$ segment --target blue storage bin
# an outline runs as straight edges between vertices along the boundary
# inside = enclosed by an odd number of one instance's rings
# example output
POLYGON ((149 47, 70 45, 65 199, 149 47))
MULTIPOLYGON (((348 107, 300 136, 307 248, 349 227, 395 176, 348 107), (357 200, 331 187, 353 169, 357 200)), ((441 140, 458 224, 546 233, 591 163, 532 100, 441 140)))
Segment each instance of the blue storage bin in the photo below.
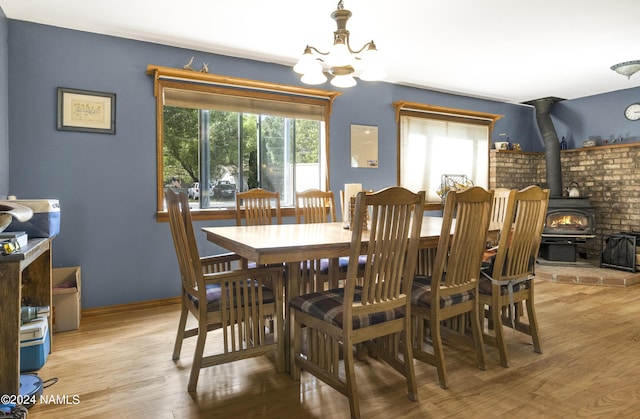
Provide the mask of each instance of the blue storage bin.
POLYGON ((49 354, 51 346, 50 339, 50 335, 48 325, 48 319, 43 317, 24 324, 20 328, 20 372, 37 371, 43 367, 49 354))

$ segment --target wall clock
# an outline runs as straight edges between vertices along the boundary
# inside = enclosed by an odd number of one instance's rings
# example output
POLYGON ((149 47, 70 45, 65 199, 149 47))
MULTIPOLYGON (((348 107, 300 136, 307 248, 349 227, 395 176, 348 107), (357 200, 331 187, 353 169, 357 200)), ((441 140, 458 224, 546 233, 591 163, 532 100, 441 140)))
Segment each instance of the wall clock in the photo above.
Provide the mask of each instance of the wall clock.
POLYGON ((633 121, 640 120, 640 103, 636 103, 629 105, 625 110, 624 114, 627 119, 633 121))

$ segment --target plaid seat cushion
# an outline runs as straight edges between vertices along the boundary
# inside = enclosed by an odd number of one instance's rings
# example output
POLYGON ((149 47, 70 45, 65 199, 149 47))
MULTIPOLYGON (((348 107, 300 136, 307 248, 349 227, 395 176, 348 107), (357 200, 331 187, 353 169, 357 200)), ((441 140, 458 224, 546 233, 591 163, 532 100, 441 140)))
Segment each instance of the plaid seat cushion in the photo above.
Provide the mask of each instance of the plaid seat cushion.
MULTIPOLYGON (((346 273, 348 268, 349 261, 349 257, 341 257, 338 259, 339 267, 339 271, 342 273, 346 273)), ((329 259, 320 259, 320 272, 326 275, 329 271, 329 259)), ((366 255, 360 255, 358 262, 358 269, 363 271, 366 261, 366 255)))
MULTIPOLYGON (((207 284, 206 287, 207 311, 210 312, 221 310, 221 301, 222 293, 220 284, 207 284)), ((273 293, 270 289, 263 286, 262 288, 263 292, 263 305, 275 302, 273 293)), ((199 299, 193 295, 188 295, 189 298, 197 308, 199 304, 199 299)), ((257 299, 257 282, 249 279, 248 281, 252 282, 252 288, 255 293, 257 299)), ((234 308, 237 304, 237 301, 234 301, 234 308)), ((228 300, 228 291, 226 297, 228 300)))
MULTIPOLYGON (((491 280, 483 276, 481 276, 479 283, 479 292, 486 295, 492 295, 492 285, 491 280)), ((529 288, 530 281, 524 281, 524 282, 513 283, 513 292, 518 292, 529 288)), ((507 295, 509 292, 508 285, 501 285, 500 288, 500 295, 507 295)))
MULTIPOLYGON (((324 321, 339 327, 343 327, 343 311, 344 288, 339 288, 321 292, 311 293, 293 298, 289 303, 290 307, 298 310, 324 321)), ((400 307, 393 310, 384 311, 372 313, 367 315, 353 316, 352 321, 353 329, 357 329, 404 317, 404 307, 400 307)), ((354 302, 361 302, 361 287, 356 287, 354 295, 354 302)))
MULTIPOLYGON (((320 264, 319 269, 320 273, 324 274, 326 275, 329 271, 329 259, 320 259, 319 264, 320 264)), ((304 271, 309 272, 310 268, 310 261, 304 261, 300 262, 300 267, 302 271, 304 271)))
MULTIPOLYGON (((416 275, 414 278, 412 285, 411 302, 414 305, 426 307, 431 307, 431 277, 416 275)), ((441 308, 445 308, 471 300, 475 298, 475 292, 471 291, 454 294, 449 296, 440 296, 439 307, 441 308)))

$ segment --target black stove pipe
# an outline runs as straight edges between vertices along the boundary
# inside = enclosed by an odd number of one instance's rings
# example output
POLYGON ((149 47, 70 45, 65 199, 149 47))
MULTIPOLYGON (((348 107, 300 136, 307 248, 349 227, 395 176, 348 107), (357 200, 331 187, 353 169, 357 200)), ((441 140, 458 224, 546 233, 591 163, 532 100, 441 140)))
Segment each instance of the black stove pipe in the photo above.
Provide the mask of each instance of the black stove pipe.
POLYGON ((546 163, 546 178, 550 193, 550 197, 562 197, 563 193, 562 186, 562 177, 559 141, 549 111, 551 106, 564 99, 551 97, 533 100, 525 103, 534 106, 536 110, 536 119, 544 142, 546 163))

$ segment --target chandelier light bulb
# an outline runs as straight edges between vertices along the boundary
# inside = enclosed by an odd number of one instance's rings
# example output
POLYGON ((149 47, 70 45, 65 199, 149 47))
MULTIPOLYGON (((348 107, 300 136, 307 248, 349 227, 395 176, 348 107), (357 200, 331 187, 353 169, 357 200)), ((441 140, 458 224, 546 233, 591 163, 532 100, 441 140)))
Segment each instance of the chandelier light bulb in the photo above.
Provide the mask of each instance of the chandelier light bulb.
POLYGON ((354 72, 354 68, 351 66, 343 66, 339 67, 334 67, 330 69, 330 73, 334 76, 331 82, 332 85, 337 87, 346 88, 352 87, 356 85, 356 81, 353 76, 354 72))
POLYGON ((315 71, 313 71, 306 73, 301 77, 301 81, 306 84, 312 85, 316 85, 321 84, 327 81, 327 78, 323 72, 321 67, 318 62, 318 69, 315 71))
POLYGON ((346 44, 342 42, 338 42, 334 44, 334 45, 326 60, 329 66, 344 66, 351 65, 354 60, 353 56, 349 50, 346 44))
POLYGON ((341 76, 336 76, 331 80, 331 84, 336 87, 345 88, 354 87, 357 83, 353 76, 351 75, 339 75, 341 76))
POLYGON ((313 71, 318 67, 316 66, 321 66, 315 57, 313 56, 309 47, 307 47, 304 53, 293 68, 294 71, 299 74, 305 74, 313 71))

